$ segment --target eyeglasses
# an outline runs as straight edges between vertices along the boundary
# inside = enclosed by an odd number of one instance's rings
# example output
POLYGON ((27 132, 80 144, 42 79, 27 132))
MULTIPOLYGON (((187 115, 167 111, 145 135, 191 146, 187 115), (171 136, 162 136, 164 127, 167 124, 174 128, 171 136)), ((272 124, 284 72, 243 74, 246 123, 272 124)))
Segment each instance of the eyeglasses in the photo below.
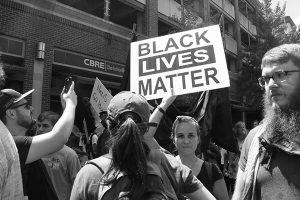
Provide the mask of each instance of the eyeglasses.
POLYGON ((32 106, 28 104, 30 103, 26 102, 18 105, 14 105, 8 108, 11 109, 15 109, 24 105, 26 106, 24 106, 28 111, 31 107, 32 106))
POLYGON ((280 70, 282 71, 278 71, 274 72, 272 76, 261 76, 258 80, 260 86, 263 87, 267 84, 268 84, 271 78, 276 82, 282 82, 286 80, 288 73, 295 72, 300 72, 300 70, 294 70, 286 71, 280 70))

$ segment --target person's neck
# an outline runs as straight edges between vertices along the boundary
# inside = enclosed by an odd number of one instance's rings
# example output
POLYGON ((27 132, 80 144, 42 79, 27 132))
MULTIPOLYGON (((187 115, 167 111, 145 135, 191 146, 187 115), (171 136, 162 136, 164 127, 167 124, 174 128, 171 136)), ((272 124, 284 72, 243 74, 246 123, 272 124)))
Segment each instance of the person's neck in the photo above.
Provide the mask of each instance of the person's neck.
POLYGON ((14 124, 8 124, 6 125, 12 136, 25 136, 26 134, 27 129, 18 125, 14 124))
POLYGON ((184 154, 179 154, 179 157, 182 164, 189 166, 191 166, 195 164, 199 158, 194 154, 186 155, 187 154, 182 155, 184 154))

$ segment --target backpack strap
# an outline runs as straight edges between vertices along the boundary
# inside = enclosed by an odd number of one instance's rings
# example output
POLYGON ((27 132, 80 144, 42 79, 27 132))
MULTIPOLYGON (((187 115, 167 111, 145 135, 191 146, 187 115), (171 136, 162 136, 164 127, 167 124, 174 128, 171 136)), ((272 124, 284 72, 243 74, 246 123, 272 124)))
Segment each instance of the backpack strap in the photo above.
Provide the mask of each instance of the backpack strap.
POLYGON ((98 158, 87 161, 86 164, 91 164, 98 168, 102 174, 104 174, 108 171, 111 161, 111 159, 107 156, 109 155, 103 155, 105 156, 98 157, 98 158))
POLYGON ((87 161, 86 164, 91 164, 98 168, 99 170, 99 172, 100 170, 103 175, 105 172, 103 170, 98 164, 91 160, 92 161, 87 161))
MULTIPOLYGON (((110 157, 106 154, 106 155, 100 157, 89 161, 85 164, 91 164, 98 168, 101 173, 103 174, 102 176, 107 173, 112 161, 110 157)), ((103 179, 102 178, 99 185, 98 200, 101 200, 104 196, 107 191, 111 189, 112 185, 109 185, 105 184, 105 180, 103 179)), ((116 177, 117 178, 119 178, 126 175, 120 172, 119 172, 116 177)), ((113 172, 108 175, 108 178, 110 178, 114 172, 113 172)))
MULTIPOLYGON (((102 156, 100 157, 89 161, 85 164, 89 164, 93 165, 98 168, 101 173, 103 178, 103 175, 107 173, 108 170, 110 165, 111 159, 104 156, 102 156)), ((98 199, 101 200, 106 191, 107 191, 112 187, 107 185, 106 185, 102 182, 104 181, 102 179, 99 185, 98 199)))

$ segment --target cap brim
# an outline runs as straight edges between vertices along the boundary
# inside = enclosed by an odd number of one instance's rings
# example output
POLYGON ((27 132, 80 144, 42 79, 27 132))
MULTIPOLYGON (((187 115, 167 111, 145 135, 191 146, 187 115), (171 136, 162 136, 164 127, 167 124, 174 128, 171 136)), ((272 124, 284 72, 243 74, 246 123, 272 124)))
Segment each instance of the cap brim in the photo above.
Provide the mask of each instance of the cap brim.
POLYGON ((13 102, 16 103, 23 99, 29 95, 35 90, 33 89, 31 90, 30 90, 27 92, 23 94, 18 98, 13 102))

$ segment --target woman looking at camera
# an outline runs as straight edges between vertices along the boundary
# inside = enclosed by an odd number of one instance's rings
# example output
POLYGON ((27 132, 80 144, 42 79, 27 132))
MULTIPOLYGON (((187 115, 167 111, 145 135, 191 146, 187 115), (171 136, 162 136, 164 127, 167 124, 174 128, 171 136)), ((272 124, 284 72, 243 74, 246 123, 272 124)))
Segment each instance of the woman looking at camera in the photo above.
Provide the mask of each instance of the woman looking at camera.
MULTIPOLYGON (((193 173, 214 196, 216 199, 225 200, 229 200, 228 194, 223 176, 221 172, 216 165, 205 161, 199 158, 196 154, 197 145, 201 145, 201 131, 198 123, 193 117, 187 116, 177 116, 177 117, 173 124, 171 136, 175 146, 178 153, 176 157, 179 162, 185 165, 191 169, 193 173)), ((160 104, 157 109, 155 109, 150 118, 150 122, 159 123, 164 114, 167 109, 173 102, 177 97, 171 94, 171 95, 164 98, 160 104)), ((146 135, 147 141, 151 142, 153 148, 157 148, 158 144, 153 138, 157 128, 155 127, 151 127, 146 135)))

